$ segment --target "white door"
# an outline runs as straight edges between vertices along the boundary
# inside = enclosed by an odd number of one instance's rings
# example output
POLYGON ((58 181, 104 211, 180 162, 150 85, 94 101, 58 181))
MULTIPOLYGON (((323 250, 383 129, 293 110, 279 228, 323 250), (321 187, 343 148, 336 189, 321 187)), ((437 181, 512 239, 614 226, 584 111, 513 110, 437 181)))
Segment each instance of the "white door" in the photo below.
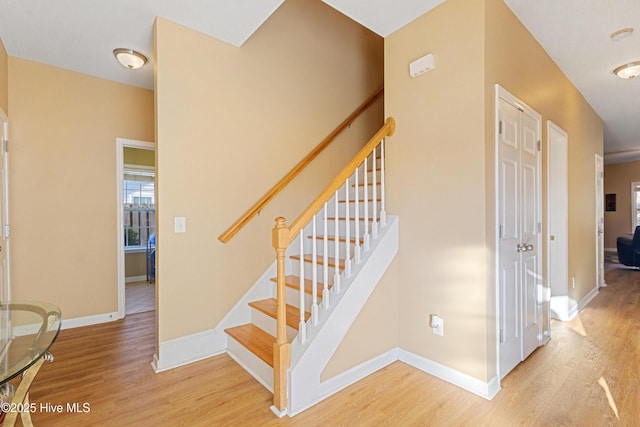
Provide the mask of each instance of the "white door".
POLYGON ((498 307, 500 376, 503 377, 530 354, 541 343, 541 312, 537 296, 541 284, 540 271, 540 223, 539 128, 540 118, 533 112, 526 111, 520 106, 500 97, 498 104, 498 224, 499 229, 498 244, 498 307))
MULTIPOLYGON (((0 112, 0 302, 8 302, 11 298, 9 267, 9 242, 8 201, 8 119, 1 109, 0 112)), ((0 311, 0 344, 0 363, 6 363, 6 349, 7 351, 10 335, 10 320, 6 311, 0 311)))
POLYGON ((596 262, 597 286, 598 288, 606 286, 604 275, 604 193, 603 185, 604 175, 603 157, 597 154, 595 155, 596 171, 596 237, 597 241, 596 250, 596 262))
POLYGON ((547 212, 548 226, 548 247, 547 260, 549 283, 551 295, 550 306, 552 317, 561 320, 568 320, 569 314, 568 292, 569 288, 568 283, 568 134, 551 122, 548 122, 548 153, 547 186, 548 208, 547 212))
POLYGON ((0 209, 0 301, 7 301, 11 299, 10 277, 9 270, 9 210, 8 187, 8 120, 4 113, 0 109, 0 209))

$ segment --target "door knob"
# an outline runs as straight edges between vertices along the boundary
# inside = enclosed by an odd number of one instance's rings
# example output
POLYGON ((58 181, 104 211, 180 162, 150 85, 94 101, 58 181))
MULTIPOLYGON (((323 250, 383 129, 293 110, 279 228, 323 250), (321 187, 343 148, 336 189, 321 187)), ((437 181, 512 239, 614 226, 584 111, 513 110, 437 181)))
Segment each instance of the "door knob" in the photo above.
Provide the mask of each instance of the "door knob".
POLYGON ((526 245, 517 244, 517 245, 516 249, 518 253, 522 252, 526 252, 526 245))
POLYGON ((528 244, 527 246, 526 244, 526 251, 532 251, 534 250, 534 246, 532 244, 528 244))

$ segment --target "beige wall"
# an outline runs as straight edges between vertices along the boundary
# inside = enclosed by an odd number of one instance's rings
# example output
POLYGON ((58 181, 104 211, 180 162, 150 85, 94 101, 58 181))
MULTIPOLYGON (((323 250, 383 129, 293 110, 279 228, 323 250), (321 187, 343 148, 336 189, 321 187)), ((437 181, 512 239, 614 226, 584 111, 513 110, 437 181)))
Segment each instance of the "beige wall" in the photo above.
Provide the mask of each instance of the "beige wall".
POLYGON ((6 113, 4 114, 9 114, 8 111, 8 57, 5 48, 1 39, 0 40, 0 109, 6 113))
POLYGON ((570 274, 576 275, 578 287, 570 292, 578 301, 595 286, 594 153, 602 153, 602 122, 532 37, 500 0, 449 0, 385 39, 385 114, 396 118, 399 128, 388 144, 388 212, 400 215, 401 227, 398 267, 399 346, 407 350, 487 382, 496 375, 495 298, 494 126, 495 82, 500 84, 543 115, 543 129, 550 118, 569 133, 570 213, 570 274), (436 69, 414 80, 408 74, 408 63, 427 53, 435 54, 436 69), (427 322, 431 313, 440 315, 445 321, 445 337, 434 336, 427 322))
POLYGON ((44 300, 60 305, 65 319, 117 311, 117 238, 122 234, 116 230, 116 137, 154 141, 153 92, 21 59, 9 57, 9 78, 12 140, 10 170, 10 196, 12 227, 12 286, 14 299, 44 300))
POLYGON ((482 1, 449 0, 391 35, 385 39, 385 114, 397 120, 397 133, 389 139, 387 154, 388 174, 388 212, 400 216, 400 245, 398 261, 399 347, 481 379, 486 378, 486 299, 487 285, 485 213, 485 166, 483 44, 484 25, 482 1), (433 71, 414 79, 409 76, 407 64, 427 53, 434 53, 436 66, 433 71), (444 319, 445 336, 434 336, 428 324, 430 314, 437 314, 444 319))
POLYGON ((226 245, 215 239, 382 83, 382 40, 321 2, 289 0, 239 49, 163 19, 158 19, 155 26, 158 196, 158 336, 160 342, 213 328, 275 259, 271 244, 271 230, 276 216, 284 216, 291 222, 382 123, 381 103, 336 141, 314 166, 305 172, 226 245), (177 216, 186 216, 187 233, 173 234, 173 218, 177 216))
POLYGON ((604 190, 605 194, 616 193, 616 211, 605 211, 605 233, 604 244, 605 248, 616 249, 616 237, 623 236, 630 237, 632 232, 631 213, 631 182, 640 182, 640 161, 626 163, 605 165, 604 190))

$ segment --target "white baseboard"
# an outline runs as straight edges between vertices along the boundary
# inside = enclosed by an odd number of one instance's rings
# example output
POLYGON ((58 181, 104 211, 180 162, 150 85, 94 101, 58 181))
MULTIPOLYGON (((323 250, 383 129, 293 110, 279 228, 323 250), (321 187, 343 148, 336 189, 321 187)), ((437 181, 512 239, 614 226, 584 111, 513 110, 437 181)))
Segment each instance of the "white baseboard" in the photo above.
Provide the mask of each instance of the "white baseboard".
MULTIPOLYGON (((61 324, 61 329, 68 329, 110 322, 120 319, 117 312, 107 313, 95 315, 66 319, 63 318, 61 324)), ((37 333, 40 327, 40 324, 29 324, 25 325, 17 326, 12 329, 15 336, 22 336, 37 333)))
POLYGON ((151 363, 153 368, 156 373, 168 370, 217 355, 225 353, 227 345, 227 337, 224 332, 220 333, 212 329, 167 341, 161 342, 158 354, 154 355, 153 361, 151 363))
POLYGON ((145 281, 147 280, 147 276, 145 275, 141 275, 143 276, 136 276, 126 277, 125 279, 125 283, 129 283, 136 282, 145 281))
MULTIPOLYGON (((573 305, 569 310, 568 315, 566 321, 571 321, 577 316, 579 312, 587 306, 599 292, 598 287, 596 286, 576 304, 573 305)), ((560 320, 565 320, 564 318, 560 320)))
POLYGON ((473 393, 490 401, 500 390, 499 380, 497 376, 492 378, 489 382, 484 382, 451 368, 401 349, 398 349, 399 360, 427 373, 473 393))
POLYGON ((66 319, 63 318, 62 321, 61 329, 67 329, 92 325, 109 322, 117 320, 121 318, 117 312, 113 312, 111 313, 107 313, 76 318, 66 319))
POLYGON ((612 252, 617 253, 617 248, 604 248, 604 252, 612 252))
POLYGON ((579 301, 578 305, 578 309, 579 311, 583 309, 598 295, 599 291, 597 286, 596 286, 584 297, 579 301))
POLYGON ((295 412, 288 414, 291 418, 296 415, 315 405, 321 401, 377 371, 398 360, 398 348, 396 347, 361 364, 356 366, 321 383, 320 384, 319 396, 312 402, 302 408, 298 408, 295 412))

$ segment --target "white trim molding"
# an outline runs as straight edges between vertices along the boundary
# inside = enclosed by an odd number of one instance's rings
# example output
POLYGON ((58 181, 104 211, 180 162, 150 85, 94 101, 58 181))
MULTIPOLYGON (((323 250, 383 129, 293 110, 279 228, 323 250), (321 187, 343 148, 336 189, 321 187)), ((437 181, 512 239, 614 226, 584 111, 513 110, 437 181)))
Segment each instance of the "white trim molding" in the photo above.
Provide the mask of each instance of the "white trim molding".
POLYGON ((492 400, 500 390, 500 384, 498 376, 494 376, 490 381, 484 382, 461 372, 433 361, 417 355, 402 349, 398 350, 399 360, 427 373, 464 389, 488 400, 492 400))
POLYGON ((356 366, 325 381, 320 383, 318 396, 311 402, 289 414, 292 417, 306 410, 332 395, 357 382, 383 368, 398 360, 398 348, 395 347, 356 366))
POLYGON ((112 312, 110 313, 106 313, 68 319, 62 319, 61 324, 61 329, 68 329, 98 324, 111 322, 122 318, 118 312, 112 312))
POLYGON ((211 329, 193 334, 162 342, 160 342, 158 353, 154 355, 151 365, 156 373, 161 372, 221 354, 227 351, 227 335, 223 332, 218 332, 211 329))

